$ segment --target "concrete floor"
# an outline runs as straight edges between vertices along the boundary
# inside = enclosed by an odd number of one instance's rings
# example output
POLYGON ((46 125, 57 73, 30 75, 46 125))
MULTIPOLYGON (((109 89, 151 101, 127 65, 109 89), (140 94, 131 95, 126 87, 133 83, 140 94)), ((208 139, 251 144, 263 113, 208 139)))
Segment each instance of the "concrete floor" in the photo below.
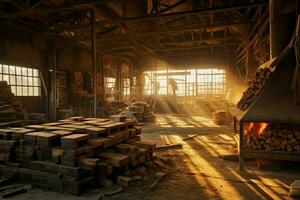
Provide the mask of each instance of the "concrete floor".
MULTIPOLYGON (((118 195, 104 198, 102 199, 129 200, 165 200, 169 199, 182 200, 221 199, 288 199, 289 186, 294 179, 300 179, 300 172, 288 171, 266 171, 258 170, 254 164, 247 164, 246 171, 239 171, 237 162, 224 161, 222 158, 229 155, 236 155, 236 151, 233 140, 231 136, 232 128, 216 126, 211 119, 197 116, 173 115, 157 115, 157 122, 152 124, 146 124, 143 129, 142 139, 154 141, 161 145, 179 143, 183 144, 183 149, 162 151, 157 153, 161 157, 170 158, 177 166, 169 170, 169 174, 157 185, 155 189, 150 190, 151 181, 142 181, 135 183, 118 195), (182 139, 190 135, 198 134, 200 135, 192 139, 183 141, 182 139)), ((62 199, 64 200, 99 199, 99 195, 103 189, 94 190, 79 197, 62 194, 57 194, 52 192, 33 189, 24 194, 10 199, 27 199, 36 200, 40 199, 47 200, 54 199, 58 200, 62 199)))

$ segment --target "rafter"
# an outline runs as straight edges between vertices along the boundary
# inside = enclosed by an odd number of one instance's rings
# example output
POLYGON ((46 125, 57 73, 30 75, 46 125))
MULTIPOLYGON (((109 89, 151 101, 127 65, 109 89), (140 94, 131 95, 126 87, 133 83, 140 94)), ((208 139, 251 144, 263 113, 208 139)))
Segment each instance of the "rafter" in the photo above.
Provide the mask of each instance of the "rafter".
MULTIPOLYGON (((106 24, 104 25, 117 25, 132 22, 138 22, 149 21, 158 20, 161 18, 169 18, 180 17, 191 16, 196 15, 194 16, 205 14, 220 12, 228 11, 245 8, 252 7, 266 6, 268 2, 258 2, 260 3, 255 3, 240 5, 222 7, 205 9, 192 11, 183 12, 179 12, 167 14, 151 15, 143 17, 132 17, 113 19, 102 20, 102 21, 95 24, 95 26, 106 24)), ((65 27, 61 27, 57 30, 54 29, 53 31, 63 31, 64 29, 71 30, 83 29, 87 29, 89 28, 89 24, 80 24, 82 25, 77 25, 65 27)), ((0 17, 1 19, 1 14, 0 17)))
MULTIPOLYGON (((240 21, 232 22, 234 21, 224 23, 220 23, 211 25, 195 25, 191 27, 189 24, 189 26, 173 27, 169 29, 165 30, 157 30, 141 32, 130 33, 119 35, 112 35, 104 36, 97 38, 97 41, 105 41, 112 40, 125 39, 128 37, 136 37, 153 35, 170 34, 174 34, 188 32, 198 31, 203 29, 224 28, 228 27, 229 26, 234 26, 238 25, 255 23, 257 21, 247 20, 242 20, 244 21, 240 21)), ((89 40, 89 38, 79 38, 78 40, 80 41, 89 40)))

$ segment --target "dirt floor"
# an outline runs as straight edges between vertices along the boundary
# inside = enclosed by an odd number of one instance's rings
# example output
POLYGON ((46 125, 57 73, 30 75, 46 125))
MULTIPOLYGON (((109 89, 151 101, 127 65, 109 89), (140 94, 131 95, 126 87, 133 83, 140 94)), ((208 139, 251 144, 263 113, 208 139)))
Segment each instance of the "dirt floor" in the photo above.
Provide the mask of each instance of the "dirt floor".
POLYGON ((157 115, 157 122, 146 124, 143 128, 142 139, 154 141, 161 145, 181 143, 184 148, 175 150, 174 149, 157 152, 158 157, 172 161, 173 164, 167 168, 161 169, 168 174, 154 186, 154 177, 150 175, 143 179, 134 181, 132 185, 116 195, 100 198, 106 190, 115 191, 121 187, 114 185, 110 188, 106 189, 95 189, 87 192, 79 197, 35 189, 11 199, 52 200, 76 200, 89 199, 94 200, 98 199, 125 200, 189 200, 212 199, 288 199, 289 186, 293 180, 300 179, 300 171, 288 170, 259 170, 254 163, 246 163, 246 171, 240 171, 236 160, 237 155, 232 136, 232 129, 228 127, 221 127, 214 124, 211 119, 197 116, 173 115, 157 115), (199 135, 188 140, 182 139, 196 134, 199 135), (223 158, 230 158, 231 161, 227 161, 223 158))

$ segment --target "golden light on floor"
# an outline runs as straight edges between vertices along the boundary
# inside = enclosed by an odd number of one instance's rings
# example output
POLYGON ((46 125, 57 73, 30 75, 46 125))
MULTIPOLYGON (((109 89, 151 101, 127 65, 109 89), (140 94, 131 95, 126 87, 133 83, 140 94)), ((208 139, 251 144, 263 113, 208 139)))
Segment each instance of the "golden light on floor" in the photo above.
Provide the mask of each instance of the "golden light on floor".
MULTIPOLYGON (((202 187, 211 189, 203 191, 209 196, 217 194, 221 199, 228 199, 228 197, 232 197, 232 199, 245 199, 241 191, 246 190, 250 190, 258 197, 262 199, 281 199, 285 196, 288 200, 287 192, 283 189, 281 187, 277 180, 273 180, 269 178, 249 178, 245 177, 245 174, 255 177, 256 175, 252 172, 240 172, 238 169, 231 166, 223 166, 223 168, 219 168, 213 161, 206 158, 208 155, 212 157, 218 157, 218 152, 227 150, 220 145, 218 145, 208 142, 212 142, 209 135, 201 135, 194 139, 195 145, 198 145, 204 148, 203 152, 199 153, 199 151, 195 150, 193 146, 187 142, 183 141, 179 135, 163 135, 162 138, 167 144, 182 143, 183 145, 183 151, 189 158, 188 162, 184 162, 193 175, 193 177, 198 183, 202 187)), ((228 135, 222 135, 221 137, 229 140, 228 135)))
POLYGON ((204 117, 197 116, 193 116, 185 115, 188 117, 182 118, 182 115, 177 115, 173 114, 175 115, 156 115, 156 125, 159 127, 167 128, 168 127, 179 127, 183 128, 202 127, 220 127, 214 123, 211 119, 204 117))

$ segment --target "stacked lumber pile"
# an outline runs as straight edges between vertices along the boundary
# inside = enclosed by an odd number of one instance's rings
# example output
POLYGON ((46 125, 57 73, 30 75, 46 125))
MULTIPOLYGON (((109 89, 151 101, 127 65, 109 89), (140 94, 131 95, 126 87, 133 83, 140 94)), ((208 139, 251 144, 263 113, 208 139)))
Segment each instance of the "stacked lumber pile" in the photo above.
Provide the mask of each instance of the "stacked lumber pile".
MULTIPOLYGON (((6 81, 0 81, 0 101, 2 105, 10 105, 15 111, 16 114, 17 112, 17 116, 15 116, 19 119, 23 119, 24 117, 24 110, 21 101, 15 97, 15 96, 12 92, 10 87, 7 83, 6 81)), ((3 115, 1 118, 1 113, 0 116, 0 122, 3 115)), ((11 107, 9 109, 11 112, 11 107)), ((6 108, 1 108, 4 109, 8 109, 6 108)), ((10 114, 9 117, 11 117, 10 114)), ((2 119, 2 120, 6 120, 4 119, 2 119)), ((4 112, 6 112, 5 110, 4 112)))
POLYGON ((58 71, 56 76, 57 82, 57 92, 58 104, 58 108, 68 108, 69 106, 69 97, 67 81, 67 76, 66 72, 60 71, 58 71))
POLYGON ((5 104, 4 102, 0 102, 0 123, 6 122, 13 121, 17 120, 17 116, 15 108, 11 105, 5 104))
POLYGON ((106 102, 106 106, 107 110, 106 112, 108 116, 113 115, 119 114, 122 111, 127 107, 127 103, 126 105, 125 102, 120 100, 112 100, 114 101, 110 101, 106 102))
POLYGON ((257 72, 256 72, 254 80, 251 82, 249 87, 243 93, 243 95, 237 104, 237 107, 241 110, 247 110, 252 103, 253 103, 256 98, 261 92, 262 90, 265 86, 272 73, 272 72, 269 68, 265 67, 267 68, 258 68, 257 72))
POLYGON ((300 151, 300 130, 286 125, 276 125, 270 124, 266 125, 265 129, 262 128, 261 123, 252 123, 251 128, 245 133, 244 138, 244 144, 249 148, 253 150, 279 151, 300 151))
POLYGON ((154 122, 156 118, 155 117, 154 113, 151 110, 151 106, 145 102, 140 101, 136 101, 129 107, 129 111, 133 113, 133 114, 139 122, 154 122))
POLYGON ((84 84, 82 72, 70 72, 68 73, 70 88, 71 86, 70 97, 70 102, 72 106, 74 114, 74 115, 91 116, 92 110, 92 94, 88 92, 88 91, 84 89, 83 84, 84 84))
POLYGON ((94 185, 99 185, 104 186, 113 181, 115 177, 119 176, 117 181, 123 183, 131 179, 125 173, 126 171, 140 167, 153 159, 153 152, 156 147, 155 143, 140 141, 141 127, 135 127, 133 123, 125 122, 115 122, 107 119, 93 118, 74 117, 52 123, 48 123, 40 125, 29 125, 24 128, 12 128, 0 129, 0 161, 4 163, 0 166, 0 170, 4 176, 17 176, 21 182, 28 183, 39 188, 78 195, 82 193, 86 188, 90 188, 94 185))
POLYGON ((84 72, 82 73, 83 83, 83 89, 89 92, 89 93, 93 93, 93 77, 92 73, 88 72, 84 72))

